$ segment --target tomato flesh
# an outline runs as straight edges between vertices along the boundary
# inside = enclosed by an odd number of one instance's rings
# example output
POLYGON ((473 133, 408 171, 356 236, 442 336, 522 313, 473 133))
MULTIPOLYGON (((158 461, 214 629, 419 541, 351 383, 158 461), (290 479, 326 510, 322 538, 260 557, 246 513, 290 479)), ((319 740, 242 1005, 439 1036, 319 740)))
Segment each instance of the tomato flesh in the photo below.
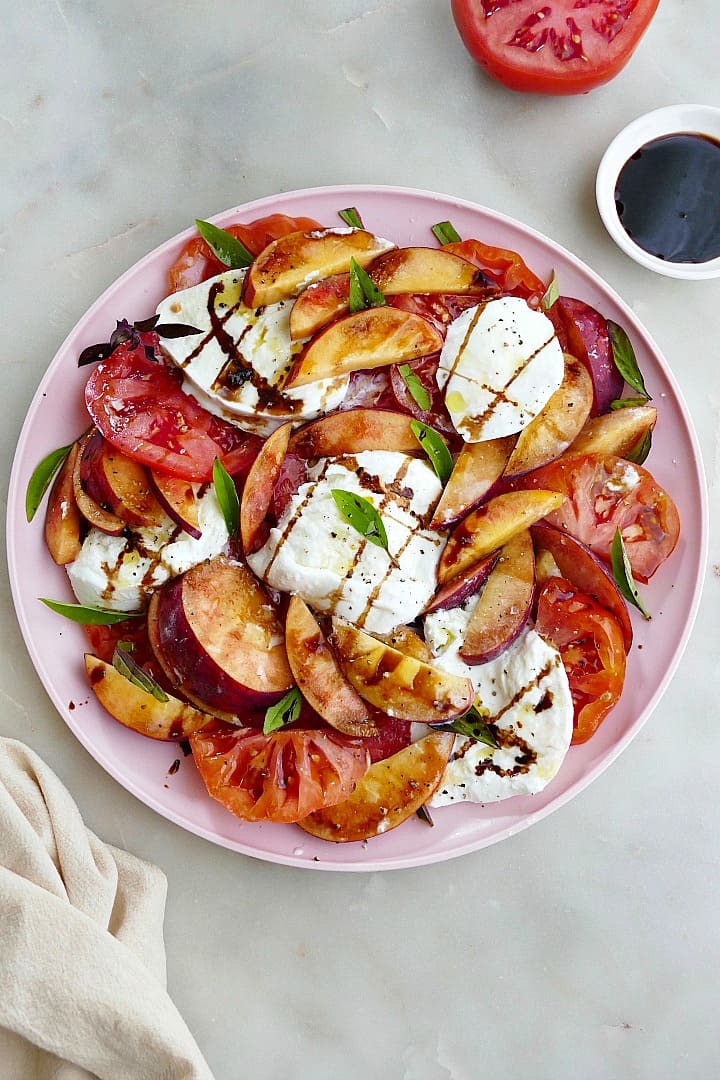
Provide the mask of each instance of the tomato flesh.
POLYGON ((628 62, 657 9, 660 0, 510 0, 452 0, 452 13, 462 40, 474 59, 494 78, 513 90, 553 94, 585 93, 613 78, 628 62))
POLYGON ((532 307, 537 307, 546 289, 544 282, 532 272, 519 254, 511 250, 487 244, 475 239, 467 240, 444 245, 444 249, 472 263, 485 271, 488 277, 497 284, 502 292, 524 298, 532 307))

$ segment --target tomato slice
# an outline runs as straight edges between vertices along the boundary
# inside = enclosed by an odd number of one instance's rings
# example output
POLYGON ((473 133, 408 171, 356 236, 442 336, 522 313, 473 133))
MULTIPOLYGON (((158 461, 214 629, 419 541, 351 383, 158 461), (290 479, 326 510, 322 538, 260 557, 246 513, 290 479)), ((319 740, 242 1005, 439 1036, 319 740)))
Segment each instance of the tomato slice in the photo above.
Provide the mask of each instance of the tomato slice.
POLYGON ((190 737, 193 757, 210 795, 237 817, 247 821, 295 822, 323 807, 334 805, 348 798, 369 766, 368 751, 360 742, 331 731, 288 729, 265 735, 256 728, 225 728, 216 732, 198 732, 190 737))
MULTIPOLYGON (((196 285, 228 269, 225 265, 218 260, 202 237, 197 236, 188 240, 168 272, 169 293, 173 293, 196 285)), ((227 226, 226 230, 243 244, 252 255, 256 255, 274 240, 291 232, 312 230, 321 227, 315 220, 304 217, 294 217, 275 213, 244 225, 238 224, 227 226)))
POLYGON ((584 93, 612 79, 628 62, 657 9, 660 0, 505 0, 452 0, 452 12, 462 40, 474 59, 494 78, 514 90, 552 94, 584 93))
POLYGON ((444 245, 444 249, 465 259, 482 269, 500 288, 503 293, 515 295, 527 300, 532 306, 537 307, 546 290, 546 286, 541 279, 531 271, 519 254, 511 250, 489 245, 475 239, 468 239, 463 241, 444 245))
POLYGON ((566 670, 574 708, 573 744, 586 742, 592 735, 620 698, 624 682, 626 659, 621 628, 614 616, 563 578, 551 577, 542 587, 538 599, 536 630, 545 639, 555 646, 560 653, 566 670))
POLYGON ((128 343, 118 347, 107 360, 97 365, 86 384, 85 399, 90 416, 106 440, 131 459, 149 467, 192 482, 211 482, 214 459, 219 458, 231 476, 247 472, 258 451, 262 440, 212 415, 181 389, 176 372, 148 359, 142 346, 134 348, 128 343))
POLYGON ((679 513, 671 498, 646 469, 618 457, 589 454, 559 459, 523 477, 516 486, 548 489, 561 492, 567 496, 567 502, 545 520, 570 533, 606 562, 610 562, 611 547, 617 528, 621 532, 634 577, 645 583, 676 547, 680 531, 679 513))

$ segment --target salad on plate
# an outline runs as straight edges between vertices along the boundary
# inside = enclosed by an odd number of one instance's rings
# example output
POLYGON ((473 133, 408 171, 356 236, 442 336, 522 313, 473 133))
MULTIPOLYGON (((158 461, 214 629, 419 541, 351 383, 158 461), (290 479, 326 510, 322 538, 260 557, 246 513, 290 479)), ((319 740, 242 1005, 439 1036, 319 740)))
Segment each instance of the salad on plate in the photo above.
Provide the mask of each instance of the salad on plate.
POLYGON ((628 605, 648 619, 641 588, 671 555, 681 531, 677 507, 645 466, 657 417, 625 329, 582 300, 563 295, 558 279, 540 280, 518 253, 458 235, 450 221, 436 223, 424 246, 403 247, 366 229, 357 207, 347 207, 338 225, 279 214, 222 229, 203 221, 169 268, 167 294, 149 319, 122 311, 108 341, 84 348, 86 428, 38 465, 27 492, 29 519, 50 487, 44 532, 51 559, 66 568, 76 603, 43 598, 59 614, 83 624, 89 641, 84 665, 94 694, 112 718, 143 736, 187 744, 209 794, 242 821, 296 824, 315 837, 338 842, 367 841, 418 814, 431 825, 433 809, 455 803, 486 803, 539 792, 553 781, 572 745, 590 739, 621 697, 633 631, 628 605))

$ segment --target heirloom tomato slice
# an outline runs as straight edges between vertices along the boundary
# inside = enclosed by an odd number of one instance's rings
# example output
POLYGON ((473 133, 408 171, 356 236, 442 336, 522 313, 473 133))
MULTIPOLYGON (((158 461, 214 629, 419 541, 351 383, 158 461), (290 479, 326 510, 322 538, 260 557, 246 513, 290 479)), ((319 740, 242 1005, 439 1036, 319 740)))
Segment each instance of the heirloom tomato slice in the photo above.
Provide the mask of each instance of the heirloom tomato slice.
POLYGON ((484 243, 476 239, 468 239, 463 241, 446 244, 444 249, 472 263, 482 269, 499 287, 503 293, 510 294, 526 299, 531 305, 537 307, 546 290, 545 284, 526 264, 519 254, 511 250, 484 243))
POLYGON ((323 807, 334 805, 348 798, 369 765, 368 751, 358 739, 350 739, 334 731, 291 729, 274 731, 267 736, 255 727, 226 727, 220 731, 195 733, 190 739, 194 759, 210 795, 238 818, 249 821, 294 822, 323 807))
POLYGON ((658 7, 659 0, 452 0, 452 12, 462 40, 474 59, 495 79, 514 90, 552 94, 584 93, 612 79, 628 62, 658 7))
POLYGON ((587 595, 578 590, 568 581, 559 577, 550 577, 541 589, 538 600, 536 629, 540 636, 555 646, 560 653, 566 670, 574 708, 573 744, 587 741, 619 699, 624 683, 626 660, 622 631, 616 618, 587 595))

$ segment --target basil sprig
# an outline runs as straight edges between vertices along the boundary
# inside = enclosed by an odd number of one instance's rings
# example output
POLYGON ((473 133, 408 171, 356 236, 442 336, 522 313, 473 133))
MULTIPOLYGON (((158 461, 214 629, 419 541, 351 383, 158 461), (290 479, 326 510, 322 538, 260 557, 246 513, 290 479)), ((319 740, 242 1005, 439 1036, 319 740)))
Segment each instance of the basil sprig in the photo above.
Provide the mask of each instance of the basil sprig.
POLYGON ((559 298, 560 292, 558 279, 555 270, 553 270, 551 278, 545 293, 541 299, 540 304, 543 311, 549 311, 559 298))
POLYGON ((219 458, 216 458, 213 465, 213 483, 216 496, 230 537, 235 537, 238 531, 239 523, 239 500, 236 487, 232 478, 225 469, 219 458))
POLYGON ((429 726, 436 730, 448 731, 466 737, 495 749, 500 746, 491 727, 474 704, 466 713, 450 722, 432 722, 429 726))
POLYGON ((635 464, 640 465, 644 463, 648 456, 652 447, 652 433, 649 428, 637 445, 624 455, 627 460, 635 464))
POLYGON ((627 601, 638 609, 646 620, 651 620, 650 615, 643 604, 636 584, 633 577, 631 565, 629 561, 620 529, 617 528, 611 547, 611 564, 615 581, 620 592, 627 601))
POLYGON ((41 602, 55 612, 72 621, 85 625, 113 625, 129 619, 141 617, 143 613, 139 612, 128 613, 109 610, 87 605, 59 602, 46 598, 40 597, 41 602))
POLYGON ((362 220, 356 207, 348 207, 337 212, 339 216, 349 227, 360 229, 365 229, 362 220))
POLYGON ((420 409, 424 412, 429 411, 431 404, 431 399, 430 394, 419 378, 410 367, 408 363, 399 365, 398 370, 411 396, 420 409))
POLYGON ((387 535, 383 521, 373 504, 367 499, 353 492, 336 488, 331 490, 331 494, 340 513, 345 521, 349 524, 368 541, 389 553, 387 535))
POLYGON ((384 295, 357 261, 351 257, 350 268, 349 306, 352 313, 356 313, 370 307, 384 306, 386 302, 384 295))
POLYGON ((254 257, 242 243, 231 234, 209 222, 197 218, 195 223, 199 233, 208 245, 215 256, 220 262, 232 269, 241 269, 250 266, 254 257))
POLYGON ((613 400, 610 404, 610 409, 616 411, 624 408, 644 406, 647 402, 647 398, 637 396, 639 397, 630 397, 613 400))
POLYGON ((72 444, 56 449, 44 457, 36 467, 31 476, 27 486, 25 503, 26 517, 28 522, 32 521, 38 509, 44 495, 55 475, 66 459, 72 448, 72 444))
POLYGON ((432 231, 438 242, 442 245, 461 242, 461 238, 450 221, 436 223, 432 227, 432 231))
POLYGON ((120 641, 115 648, 112 659, 113 667, 132 683, 161 702, 167 702, 169 699, 167 694, 151 675, 144 670, 131 656, 134 646, 132 642, 120 641))
MULTIPOLYGON (((108 342, 97 343, 84 348, 78 358, 77 364, 80 367, 105 360, 121 345, 130 342, 134 349, 141 344, 140 334, 154 331, 159 337, 170 339, 201 334, 202 330, 188 324, 176 323, 160 323, 157 314, 146 319, 131 323, 125 319, 119 320, 108 342)), ((151 346, 145 346, 145 352, 149 359, 155 359, 154 351, 151 346)))
POLYGON ((263 727, 263 734, 267 735, 298 719, 302 703, 302 696, 298 687, 292 687, 283 697, 280 701, 266 710, 263 727))
POLYGON ((431 827, 434 827, 434 823, 429 810, 425 805, 421 805, 416 811, 417 817, 425 824, 431 827))
POLYGON ((443 486, 448 482, 453 469, 453 460, 446 443, 434 429, 417 420, 411 420, 410 425, 411 430, 421 447, 425 452, 443 486))
POLYGON ((650 396, 646 389, 642 375, 639 369, 632 344, 625 330, 619 324, 607 319, 607 326, 611 344, 613 360, 618 371, 625 381, 637 394, 642 395, 645 401, 650 400, 650 396))

